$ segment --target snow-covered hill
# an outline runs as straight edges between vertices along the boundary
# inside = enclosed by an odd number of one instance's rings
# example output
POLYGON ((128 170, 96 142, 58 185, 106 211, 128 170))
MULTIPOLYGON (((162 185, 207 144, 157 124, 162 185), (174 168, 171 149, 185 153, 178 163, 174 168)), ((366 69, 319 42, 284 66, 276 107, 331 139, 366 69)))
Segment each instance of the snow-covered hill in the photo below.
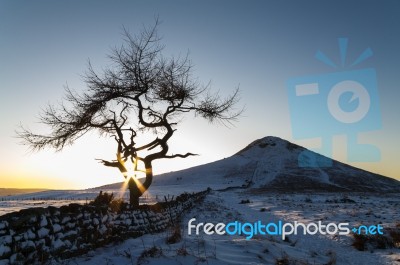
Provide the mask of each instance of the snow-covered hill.
MULTIPOLYGON (((210 187, 215 190, 221 190, 231 187, 246 187, 252 192, 258 194, 268 192, 303 192, 312 191, 323 192, 327 191, 338 192, 400 192, 400 182, 394 179, 371 173, 333 160, 331 167, 315 167, 307 168, 298 166, 298 158, 300 153, 308 150, 304 148, 277 137, 270 136, 255 141, 234 155, 214 162, 178 171, 154 176, 153 184, 141 199, 142 203, 152 202, 162 200, 164 196, 181 194, 183 192, 198 192, 210 187)), ((21 209, 37 206, 44 207, 50 205, 57 206, 73 202, 85 202, 94 198, 101 190, 111 192, 120 197, 129 196, 128 192, 121 191, 122 183, 117 183, 85 190, 51 190, 40 192, 0 197, 0 215, 21 209)), ((307 151, 315 156, 316 160, 327 160, 323 156, 307 151)))
MULTIPOLYGON (((183 170, 155 176, 153 186, 189 185, 200 190, 208 187, 219 189, 231 186, 247 186, 262 191, 345 191, 400 192, 400 181, 376 174, 333 160, 330 167, 299 167, 298 162, 299 154, 305 151, 319 161, 325 161, 329 159, 278 137, 269 136, 253 142, 239 152, 228 158, 183 170)), ((104 186, 110 188, 119 188, 121 184, 104 186)))
MULTIPOLYGON (((148 234, 138 238, 131 238, 121 243, 93 250, 86 254, 66 261, 69 264, 162 264, 282 264, 397 264, 400 259, 400 248, 377 249, 371 245, 369 251, 359 251, 353 247, 354 238, 353 234, 345 235, 330 235, 326 234, 304 235, 300 233, 284 240, 277 236, 256 235, 250 240, 245 240, 245 235, 188 235, 188 221, 195 217, 197 222, 226 223, 236 221, 254 223, 259 221, 272 222, 297 222, 309 223, 314 222, 335 223, 348 222, 351 227, 381 224, 387 233, 398 227, 400 198, 400 182, 396 180, 355 168, 333 160, 331 167, 302 168, 298 166, 298 155, 307 149, 276 137, 266 137, 253 142, 233 156, 211 163, 175 172, 155 176, 153 184, 145 195, 141 197, 141 202, 163 201, 163 196, 176 195, 186 192, 194 192, 210 187, 214 189, 205 200, 183 216, 180 229, 182 236, 181 240, 174 244, 166 244, 167 240, 174 232, 170 230, 156 234, 148 234), (352 193, 352 191, 374 191, 380 193, 352 193), (229 187, 243 187, 247 189, 229 189, 229 187)), ((29 194, 2 197, 0 203, 0 215, 26 208, 37 207, 58 206, 72 202, 83 203, 97 195, 100 190, 112 192, 118 196, 127 196, 128 192, 120 194, 121 182, 91 189, 78 191, 47 191, 29 194)), ((316 160, 328 159, 314 153, 316 160)))

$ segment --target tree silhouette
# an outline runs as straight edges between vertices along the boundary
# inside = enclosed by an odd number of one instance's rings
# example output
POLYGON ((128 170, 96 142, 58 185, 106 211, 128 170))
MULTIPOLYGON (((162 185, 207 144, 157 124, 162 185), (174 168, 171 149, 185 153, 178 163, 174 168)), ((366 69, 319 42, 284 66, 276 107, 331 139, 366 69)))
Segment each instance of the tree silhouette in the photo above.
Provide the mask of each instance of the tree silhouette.
POLYGON ((184 158, 195 155, 189 152, 185 154, 169 154, 168 142, 180 121, 183 114, 191 112, 210 121, 230 122, 236 119, 242 111, 233 109, 238 100, 238 89, 229 97, 222 99, 216 94, 211 94, 209 85, 203 86, 192 76, 192 65, 187 56, 183 58, 165 58, 162 53, 164 47, 157 33, 158 20, 153 27, 143 29, 139 35, 132 35, 124 28, 124 44, 117 48, 113 49, 109 57, 112 63, 109 67, 104 69, 100 74, 96 74, 89 60, 88 70, 83 77, 88 88, 82 93, 76 93, 67 86, 65 100, 57 107, 50 105, 41 112, 40 121, 51 129, 49 134, 37 134, 22 126, 17 132, 18 136, 23 139, 22 143, 29 146, 32 150, 37 151, 47 148, 53 148, 57 151, 61 151, 65 146, 73 144, 76 140, 90 131, 97 130, 104 137, 112 136, 115 140, 117 146, 116 159, 111 161, 99 159, 105 166, 118 168, 127 180, 130 193, 130 204, 136 207, 139 205, 139 197, 150 187, 153 177, 152 162, 158 159, 184 158), (144 167, 145 179, 143 183, 134 176, 129 175, 126 163, 129 159, 133 163, 136 171, 138 171, 138 163, 142 163, 144 167), (142 137, 148 139, 150 134, 152 139, 137 147, 136 141, 142 137))

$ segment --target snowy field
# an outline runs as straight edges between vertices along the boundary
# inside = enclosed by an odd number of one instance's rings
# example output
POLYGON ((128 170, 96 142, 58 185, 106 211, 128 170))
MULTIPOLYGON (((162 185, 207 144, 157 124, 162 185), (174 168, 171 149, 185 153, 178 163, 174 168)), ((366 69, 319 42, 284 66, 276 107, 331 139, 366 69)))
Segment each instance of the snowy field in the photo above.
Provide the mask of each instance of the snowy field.
MULTIPOLYGON (((89 202, 95 198, 99 194, 100 190, 104 192, 113 193, 115 197, 123 197, 127 202, 129 199, 129 191, 121 192, 121 189, 87 189, 89 190, 52 190, 40 192, 8 196, 0 196, 0 216, 12 212, 33 207, 43 207, 54 206, 58 207, 72 203, 77 203, 84 204, 89 202)), ((140 199, 140 203, 154 203, 158 201, 163 201, 165 196, 169 198, 181 194, 186 190, 189 192, 199 192, 207 188, 202 185, 193 185, 188 189, 178 185, 161 186, 153 185, 140 199)))
POLYGON ((352 235, 335 236, 323 235, 291 235, 284 241, 278 236, 269 236, 257 235, 247 241, 244 236, 216 235, 187 235, 188 221, 192 218, 196 218, 198 222, 210 222, 214 223, 238 220, 243 222, 268 221, 292 221, 315 222, 321 220, 325 222, 348 222, 352 225, 382 223, 384 228, 395 226, 400 220, 400 196, 381 196, 362 194, 351 195, 317 194, 274 194, 252 195, 241 190, 222 192, 214 191, 206 198, 205 202, 185 215, 180 225, 182 237, 180 241, 174 244, 167 244, 165 240, 172 235, 171 231, 128 240, 121 244, 113 245, 91 252, 81 257, 68 260, 65 264, 222 264, 361 264, 400 264, 400 249, 396 248, 384 249, 372 249, 368 251, 358 251, 351 245, 353 241, 352 235), (249 200, 249 203, 241 204, 241 200, 249 200))
MULTIPOLYGON (((204 202, 185 214, 178 229, 132 239, 92 251, 82 256, 63 261, 63 264, 152 264, 237 264, 318 265, 351 264, 358 265, 400 264, 400 243, 386 248, 369 247, 364 251, 359 251, 352 245, 354 241, 353 233, 342 235, 317 234, 311 235, 298 234, 289 236, 284 240, 278 235, 255 235, 247 241, 244 235, 207 235, 203 233, 188 235, 188 221, 196 217, 196 222, 227 223, 236 221, 253 223, 259 221, 266 223, 280 221, 284 222, 322 223, 349 223, 349 227, 381 225, 386 232, 396 227, 400 229, 400 194, 392 191, 399 190, 400 185, 397 181, 360 170, 336 162, 332 168, 305 171, 297 166, 298 153, 304 149, 275 137, 267 137, 254 142, 234 156, 204 165, 166 174, 155 176, 153 184, 141 199, 141 203, 153 203, 186 192, 196 192, 204 190, 210 186, 213 190, 206 198, 204 202), (355 187, 360 191, 373 189, 380 193, 304 192, 292 192, 284 188, 300 185, 305 191, 311 182, 316 190, 338 188, 350 190, 355 187), (167 245, 167 239, 175 234, 180 236, 174 236, 176 242, 167 245), (271 187, 268 192, 262 187, 271 187), (277 187, 281 192, 273 192, 277 187), (237 188, 247 186, 247 189, 237 188)), ((76 191, 49 191, 20 195, 0 197, 0 215, 25 208, 55 206, 72 203, 86 203, 98 195, 100 188, 76 191)), ((114 193, 116 197, 128 198, 128 192, 120 193, 120 184, 112 184, 100 190, 114 193)))
MULTIPOLYGON (((284 241, 278 236, 255 235, 251 240, 246 240, 244 235, 239 236, 221 235, 188 235, 187 229, 189 220, 196 217, 196 222, 228 222, 237 220, 243 222, 275 222, 279 220, 286 222, 347 222, 352 226, 363 224, 370 225, 379 223, 385 228, 394 227, 400 223, 400 195, 382 195, 362 193, 345 194, 329 193, 310 194, 302 193, 288 193, 284 194, 274 193, 254 194, 242 188, 225 191, 213 191, 202 204, 197 206, 185 215, 180 226, 182 239, 172 245, 165 242, 172 235, 172 231, 149 235, 101 248, 79 257, 66 260, 64 264, 230 264, 400 264, 400 248, 374 249, 367 251, 358 251, 352 245, 353 235, 291 235, 284 241)), ((32 194, 14 196, 18 201, 3 201, 1 208, 3 212, 7 211, 7 203, 14 204, 20 207, 31 207, 66 204, 72 202, 85 202, 87 197, 94 196, 99 192, 92 190, 90 194, 84 191, 51 191, 34 194, 38 198, 33 201, 28 200, 32 194), (60 199, 64 200, 47 200, 47 198, 60 199)), ((146 197, 148 201, 182 193, 182 186, 166 186, 152 187, 146 197)), ((196 191, 203 187, 192 187, 186 186, 185 191, 196 191)))

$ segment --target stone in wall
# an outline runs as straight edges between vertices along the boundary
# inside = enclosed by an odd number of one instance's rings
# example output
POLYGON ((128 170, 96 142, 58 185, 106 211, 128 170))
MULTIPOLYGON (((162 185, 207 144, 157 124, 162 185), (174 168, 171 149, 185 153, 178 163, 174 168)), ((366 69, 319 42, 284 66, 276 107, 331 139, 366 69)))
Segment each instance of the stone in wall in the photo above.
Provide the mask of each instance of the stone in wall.
POLYGON ((128 238, 137 237, 147 233, 161 232, 178 220, 182 214, 204 198, 209 191, 207 191, 191 194, 186 193, 179 196, 173 201, 158 203, 154 205, 142 205, 137 209, 122 208, 120 212, 116 213, 106 206, 100 206, 72 204, 58 208, 54 207, 42 208, 32 208, 0 216, 0 264, 26 264, 41 263, 51 259, 59 260, 83 254, 98 247, 103 246, 111 242, 117 242, 128 238))

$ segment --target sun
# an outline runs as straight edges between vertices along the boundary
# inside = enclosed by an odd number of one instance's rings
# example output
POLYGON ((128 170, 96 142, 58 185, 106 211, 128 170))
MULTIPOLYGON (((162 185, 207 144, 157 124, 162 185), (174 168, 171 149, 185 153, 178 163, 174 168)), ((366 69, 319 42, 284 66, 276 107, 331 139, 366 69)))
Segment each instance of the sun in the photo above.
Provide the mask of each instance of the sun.
POLYGON ((133 161, 128 159, 124 164, 125 167, 127 171, 124 175, 125 179, 120 189, 120 195, 123 196, 128 187, 129 180, 132 178, 137 184, 138 187, 144 192, 145 190, 142 183, 139 179, 145 178, 146 174, 145 175, 145 170, 138 169, 137 160, 133 160, 133 161))
POLYGON ((125 178, 128 180, 132 177, 132 178, 137 179, 145 178, 145 174, 144 170, 138 169, 137 159, 133 161, 128 159, 124 164, 127 171, 125 175, 124 173, 125 178))

